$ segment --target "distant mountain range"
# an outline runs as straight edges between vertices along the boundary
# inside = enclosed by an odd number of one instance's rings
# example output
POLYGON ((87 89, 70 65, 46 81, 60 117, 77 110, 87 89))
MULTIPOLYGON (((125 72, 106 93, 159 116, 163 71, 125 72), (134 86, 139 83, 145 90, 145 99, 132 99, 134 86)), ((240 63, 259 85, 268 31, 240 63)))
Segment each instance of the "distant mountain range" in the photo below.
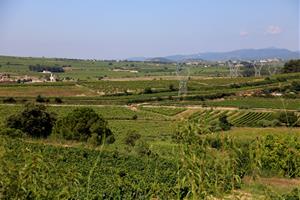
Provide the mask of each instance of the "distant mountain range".
POLYGON ((212 61, 238 60, 250 60, 265 59, 276 58, 285 60, 292 59, 300 59, 300 51, 291 51, 287 49, 273 48, 266 48, 262 49, 242 49, 233 51, 225 52, 211 52, 195 54, 187 55, 174 55, 163 57, 157 57, 153 58, 141 57, 129 58, 128 61, 141 61, 162 62, 176 62, 201 60, 212 61))

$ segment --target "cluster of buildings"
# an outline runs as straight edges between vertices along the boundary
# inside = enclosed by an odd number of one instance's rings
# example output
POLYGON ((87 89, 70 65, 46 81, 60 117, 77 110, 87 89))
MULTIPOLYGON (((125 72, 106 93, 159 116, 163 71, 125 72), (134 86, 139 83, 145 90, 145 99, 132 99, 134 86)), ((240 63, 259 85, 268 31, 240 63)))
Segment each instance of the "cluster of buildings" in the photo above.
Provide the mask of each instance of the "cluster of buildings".
POLYGON ((53 73, 46 71, 43 72, 43 74, 47 74, 46 75, 40 78, 39 78, 32 76, 24 75, 26 76, 15 76, 8 73, 0 73, 0 83, 20 83, 33 82, 31 83, 40 82, 54 82, 58 81, 58 79, 53 73))

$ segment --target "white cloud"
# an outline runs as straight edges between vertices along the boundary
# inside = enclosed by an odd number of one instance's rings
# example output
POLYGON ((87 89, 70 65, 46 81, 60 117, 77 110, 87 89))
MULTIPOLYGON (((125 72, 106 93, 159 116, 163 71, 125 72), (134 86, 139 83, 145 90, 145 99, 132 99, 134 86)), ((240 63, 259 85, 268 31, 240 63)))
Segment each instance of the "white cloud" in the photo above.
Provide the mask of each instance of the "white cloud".
POLYGON ((273 25, 269 25, 271 26, 268 26, 266 30, 266 34, 271 34, 272 35, 279 34, 283 31, 282 30, 279 26, 273 25))
POLYGON ((241 37, 245 37, 249 35, 249 32, 245 31, 241 31, 240 34, 241 37))

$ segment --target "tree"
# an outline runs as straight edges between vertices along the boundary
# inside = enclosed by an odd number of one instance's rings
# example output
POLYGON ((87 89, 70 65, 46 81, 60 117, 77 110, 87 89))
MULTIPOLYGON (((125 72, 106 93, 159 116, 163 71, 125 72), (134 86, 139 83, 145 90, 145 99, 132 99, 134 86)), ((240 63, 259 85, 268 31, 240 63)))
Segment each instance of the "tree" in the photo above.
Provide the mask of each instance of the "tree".
POLYGON ((219 118, 219 125, 220 127, 223 131, 230 130, 230 129, 232 125, 228 122, 227 117, 226 115, 222 114, 219 118))
POLYGON ((93 143, 99 144, 103 142, 109 143, 113 143, 115 139, 114 138, 113 134, 109 128, 107 123, 102 116, 98 115, 93 109, 89 108, 77 108, 65 116, 58 120, 53 130, 53 134, 58 137, 62 137, 68 140, 87 141, 91 141, 91 138, 93 138, 93 143))
POLYGON ((287 73, 300 72, 300 59, 296 60, 290 60, 289 62, 285 63, 284 67, 282 71, 284 72, 282 73, 287 73))
POLYGON ((40 95, 39 94, 36 98, 36 102, 41 103, 43 103, 47 101, 44 99, 45 98, 40 95))
POLYGON ((169 90, 172 91, 176 91, 176 90, 173 84, 170 84, 169 86, 169 90))
POLYGON ((152 89, 149 87, 148 87, 144 89, 144 94, 149 94, 153 93, 152 89))
POLYGON ((46 137, 50 135, 52 130, 52 128, 56 120, 55 115, 46 111, 46 107, 42 105, 26 104, 24 110, 21 112, 17 114, 11 115, 11 116, 7 118, 6 123, 7 128, 11 128, 18 129, 22 131, 28 135, 35 137, 46 137))
POLYGON ((62 99, 58 97, 55 98, 55 103, 61 104, 62 103, 63 103, 62 99))

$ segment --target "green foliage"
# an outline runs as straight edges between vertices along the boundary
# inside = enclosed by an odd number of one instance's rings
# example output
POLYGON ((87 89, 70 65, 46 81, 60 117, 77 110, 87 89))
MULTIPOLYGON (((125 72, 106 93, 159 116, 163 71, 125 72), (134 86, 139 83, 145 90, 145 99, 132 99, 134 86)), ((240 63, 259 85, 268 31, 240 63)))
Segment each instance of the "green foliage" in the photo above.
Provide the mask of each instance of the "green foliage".
POLYGON ((232 125, 232 124, 229 123, 227 119, 227 116, 223 114, 219 117, 219 124, 220 128, 224 131, 230 130, 232 125))
POLYGON ((158 198, 175 199, 176 195, 174 189, 176 182, 176 163, 157 157, 124 155, 117 152, 102 151, 79 148, 65 148, 54 146, 28 143, 18 140, 9 139, 4 141, 0 137, 0 190, 1 198, 6 199, 111 199, 145 199, 158 198))
MULTIPOLYGON (((0 141, 4 148, 4 152, 0 156, 0 174, 1 178, 0 183, 0 193, 1 199, 69 199, 72 197, 78 199, 80 188, 78 187, 81 177, 77 170, 75 170, 72 166, 57 168, 58 163, 47 161, 47 157, 38 149, 28 148, 28 145, 24 146, 17 142, 12 142, 8 140, 0 141)), ((58 155, 52 155, 56 157, 58 155)))
POLYGON ((62 103, 63 103, 62 99, 58 97, 55 97, 55 103, 61 104, 62 103))
POLYGON ((176 91, 176 89, 173 84, 170 84, 169 86, 169 90, 172 91, 176 91))
POLYGON ((137 120, 138 118, 138 116, 136 114, 132 116, 133 121, 134 120, 137 120))
POLYGON ((283 73, 287 73, 300 72, 300 59, 296 60, 290 60, 289 62, 285 63, 283 70, 283 73))
POLYGON ((89 141, 93 143, 100 144, 105 141, 108 142, 113 142, 113 133, 112 133, 103 117, 96 113, 93 109, 89 108, 77 108, 72 111, 65 116, 60 118, 56 123, 53 132, 55 136, 64 138, 68 140, 89 141))
POLYGON ((20 130, 25 133, 33 137, 46 137, 50 135, 51 131, 56 119, 55 118, 54 114, 46 112, 46 107, 42 105, 26 104, 24 109, 20 113, 14 114, 8 117, 6 121, 6 127, 20 130))
POLYGON ((40 95, 39 94, 36 98, 36 102, 40 103, 49 102, 49 99, 46 99, 40 95))
POLYGON ((182 108, 166 107, 161 106, 159 107, 146 107, 144 106, 139 108, 146 111, 148 111, 164 115, 169 116, 173 116, 178 114, 186 110, 186 108, 182 108))
POLYGON ((144 89, 144 94, 149 94, 153 93, 152 89, 149 87, 148 87, 144 89))
POLYGON ((262 127, 275 127, 280 125, 280 121, 276 119, 272 120, 267 120, 263 119, 256 122, 256 124, 257 126, 262 127))
POLYGON ((251 144, 250 148, 252 149, 253 154, 252 159, 257 159, 258 167, 261 171, 261 173, 265 173, 269 175, 280 174, 278 175, 285 176, 294 178, 296 177, 300 177, 300 143, 299 138, 286 136, 282 137, 269 135, 263 139, 259 139, 255 142, 251 144))
POLYGON ((279 112, 278 119, 281 123, 287 124, 285 125, 287 126, 295 126, 299 125, 297 123, 299 119, 299 117, 293 112, 281 112, 280 114, 279 112))
POLYGON ((16 100, 12 97, 8 97, 4 99, 3 98, 3 103, 16 103, 16 100))
POLYGON ((0 135, 8 136, 14 138, 21 138, 25 136, 25 132, 24 134, 21 130, 12 128, 1 128, 0 131, 0 135))
POLYGON ((198 128, 197 124, 188 124, 181 128, 180 130, 182 137, 177 140, 180 145, 180 153, 179 158, 180 158, 178 175, 179 177, 177 188, 179 194, 179 199, 205 199, 209 196, 215 196, 222 195, 236 188, 240 187, 241 179, 238 174, 237 162, 237 158, 233 151, 227 150, 222 151, 212 150, 208 144, 208 140, 198 135, 197 131, 195 132, 198 128))
POLYGON ((144 156, 150 156, 151 154, 152 153, 149 145, 146 141, 142 140, 138 140, 135 146, 135 151, 139 154, 137 155, 144 156))
POLYGON ((134 131, 135 132, 131 132, 127 133, 127 134, 124 141, 126 145, 133 146, 131 147, 135 146, 137 139, 138 141, 141 137, 141 135, 137 133, 134 131))

